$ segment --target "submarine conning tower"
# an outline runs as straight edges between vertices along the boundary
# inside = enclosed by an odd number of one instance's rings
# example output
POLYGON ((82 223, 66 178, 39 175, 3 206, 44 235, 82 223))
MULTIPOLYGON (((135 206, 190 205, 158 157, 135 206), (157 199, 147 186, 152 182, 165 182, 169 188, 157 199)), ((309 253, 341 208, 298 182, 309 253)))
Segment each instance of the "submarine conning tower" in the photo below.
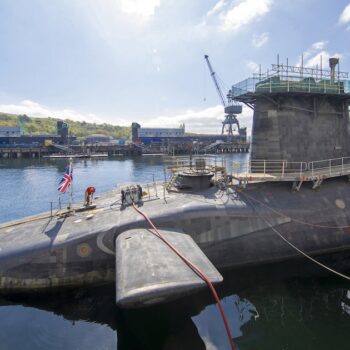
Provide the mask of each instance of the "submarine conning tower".
POLYGON ((252 133, 252 140, 251 161, 264 160, 284 160, 288 162, 309 162, 350 156, 350 129, 349 116, 350 84, 347 73, 339 71, 339 58, 329 58, 330 69, 312 68, 302 66, 293 66, 278 63, 272 65, 272 69, 262 74, 261 72, 233 86, 230 92, 234 100, 244 103, 254 110, 252 133))

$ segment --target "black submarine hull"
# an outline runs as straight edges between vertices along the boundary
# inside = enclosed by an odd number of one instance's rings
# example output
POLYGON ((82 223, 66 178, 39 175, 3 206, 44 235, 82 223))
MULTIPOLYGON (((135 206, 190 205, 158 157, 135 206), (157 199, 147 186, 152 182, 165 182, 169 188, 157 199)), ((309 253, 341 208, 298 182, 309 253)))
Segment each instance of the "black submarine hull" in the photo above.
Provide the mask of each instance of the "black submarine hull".
MULTIPOLYGON (((285 182, 249 184, 245 189, 235 187, 223 190, 213 188, 197 193, 170 193, 165 202, 163 198, 142 203, 142 210, 148 214, 159 229, 172 230, 190 235, 216 268, 224 269, 267 264, 288 260, 305 258, 276 234, 272 227, 295 246, 307 254, 326 262, 327 256, 331 256, 330 264, 343 271, 350 269, 349 259, 345 258, 350 248, 350 184, 345 177, 326 180, 317 192, 306 182, 298 192, 292 192, 290 183, 285 182), (342 258, 336 259, 337 254, 342 258)), ((29 223, 5 224, 0 227, 0 292, 28 291, 36 289, 74 287, 115 282, 115 240, 118 235, 128 230, 138 228, 148 228, 148 224, 130 206, 121 210, 108 204, 108 194, 92 213, 93 217, 87 215, 49 218, 35 218, 29 223)))

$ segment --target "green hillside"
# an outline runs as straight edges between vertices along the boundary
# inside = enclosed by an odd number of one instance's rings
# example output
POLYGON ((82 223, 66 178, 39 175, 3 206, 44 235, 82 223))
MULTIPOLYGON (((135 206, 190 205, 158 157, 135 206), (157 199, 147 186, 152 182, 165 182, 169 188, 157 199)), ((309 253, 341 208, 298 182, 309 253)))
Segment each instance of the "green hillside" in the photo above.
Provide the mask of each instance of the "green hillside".
MULTIPOLYGON (((50 133, 54 134, 57 133, 56 124, 58 119, 47 117, 49 118, 35 118, 24 115, 18 115, 2 113, 0 111, 0 126, 21 126, 24 134, 39 134, 50 133)), ((105 124, 100 124, 74 121, 67 119, 65 121, 69 126, 69 133, 76 136, 80 139, 92 134, 102 134, 119 139, 120 138, 131 139, 131 131, 130 127, 122 127, 104 123, 105 124)))

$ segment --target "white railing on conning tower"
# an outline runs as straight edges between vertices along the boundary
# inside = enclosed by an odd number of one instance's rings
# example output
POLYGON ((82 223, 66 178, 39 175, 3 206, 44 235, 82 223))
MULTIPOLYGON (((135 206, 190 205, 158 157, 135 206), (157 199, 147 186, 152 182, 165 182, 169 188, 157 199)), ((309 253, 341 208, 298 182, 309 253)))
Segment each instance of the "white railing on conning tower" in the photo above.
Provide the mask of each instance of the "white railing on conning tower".
POLYGON ((313 161, 308 163, 308 170, 311 174, 313 176, 323 175, 327 175, 328 177, 335 176, 340 173, 343 174, 350 174, 350 157, 343 157, 341 158, 336 158, 323 160, 313 161))
POLYGON ((308 164, 305 162, 291 162, 284 160, 252 160, 246 163, 235 163, 234 169, 237 176, 242 176, 254 174, 264 175, 275 176, 282 178, 286 178, 290 177, 301 176, 306 172, 308 168, 308 164))
POLYGON ((234 167, 233 176, 238 179, 242 180, 247 179, 253 181, 293 181, 300 180, 311 181, 316 179, 334 177, 345 175, 350 175, 350 157, 344 157, 340 158, 337 158, 307 162, 291 162, 284 160, 252 160, 246 163, 234 163, 234 167))
POLYGON ((292 92, 307 93, 330 94, 350 94, 350 80, 342 80, 334 81, 323 79, 316 79, 312 77, 300 77, 290 76, 272 75, 268 77, 256 76, 248 78, 232 86, 231 95, 233 99, 251 93, 273 93, 292 92))

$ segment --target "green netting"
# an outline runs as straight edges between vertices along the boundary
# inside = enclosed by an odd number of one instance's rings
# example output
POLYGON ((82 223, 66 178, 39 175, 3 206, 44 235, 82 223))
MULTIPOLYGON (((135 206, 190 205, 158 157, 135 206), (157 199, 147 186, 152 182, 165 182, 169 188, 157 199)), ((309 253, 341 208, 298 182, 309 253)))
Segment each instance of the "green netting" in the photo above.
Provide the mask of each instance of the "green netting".
MULTIPOLYGON (((297 81, 281 80, 280 77, 271 77, 271 78, 258 82, 255 86, 255 92, 298 92, 321 93, 341 94, 349 92, 349 88, 344 89, 344 82, 332 82, 329 80, 321 80, 317 81, 311 77, 307 77, 303 79, 297 81)), ((348 81, 345 83, 349 83, 348 81)))

